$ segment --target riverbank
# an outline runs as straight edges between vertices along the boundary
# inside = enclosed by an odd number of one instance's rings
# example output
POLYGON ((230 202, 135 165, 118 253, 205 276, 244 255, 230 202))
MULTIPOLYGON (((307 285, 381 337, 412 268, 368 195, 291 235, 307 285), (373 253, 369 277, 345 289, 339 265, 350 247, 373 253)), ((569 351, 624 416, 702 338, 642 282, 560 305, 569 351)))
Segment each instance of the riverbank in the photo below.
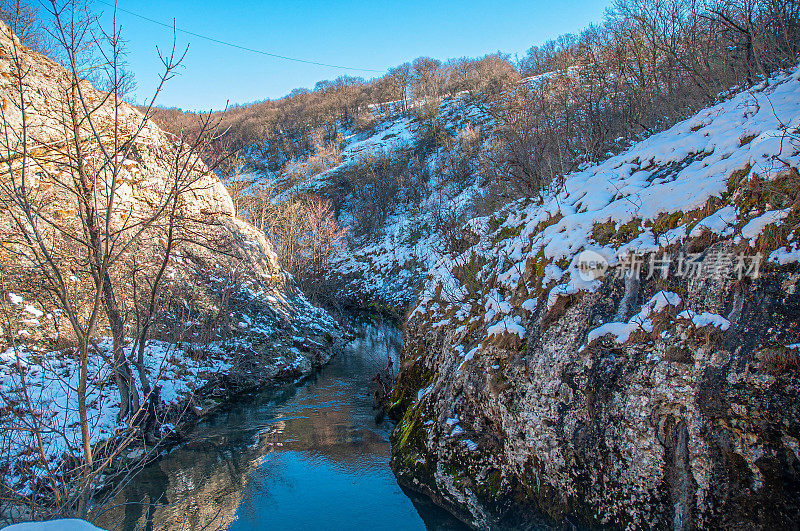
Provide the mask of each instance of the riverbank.
POLYGON ((329 363, 299 383, 291 381, 242 395, 208 415, 187 434, 184 442, 146 467, 138 477, 105 506, 112 508, 92 521, 100 527, 127 530, 155 523, 162 529, 201 528, 205 525, 233 530, 298 528, 433 529, 461 529, 445 512, 433 507, 418 506, 401 491, 388 465, 390 450, 388 438, 393 422, 376 420, 371 381, 375 374, 386 371, 389 357, 396 361, 401 339, 398 329, 378 324, 361 326, 355 338, 345 343, 329 363))
MULTIPOLYGON (((119 401, 107 359, 111 340, 101 340, 96 345, 98 354, 90 359, 89 373, 99 384, 89 389, 87 416, 90 420, 93 453, 97 456, 114 456, 94 483, 95 490, 109 489, 160 453, 179 444, 198 422, 242 394, 270 385, 278 385, 305 377, 327 363, 346 339, 347 331, 341 329, 325 311, 310 305, 298 291, 293 298, 285 295, 280 306, 272 305, 273 295, 255 296, 245 289, 239 295, 240 300, 229 317, 239 323, 223 341, 174 343, 152 340, 148 342, 145 353, 146 373, 153 391, 148 410, 156 424, 147 426, 149 433, 132 436, 127 423, 118 423, 119 401)), ((78 386, 78 359, 70 349, 50 350, 31 344, 7 348, 0 357, 0 385, 3 419, 9 426, 15 420, 21 428, 3 432, 5 466, 3 481, 9 490, 20 493, 20 498, 5 498, 2 503, 2 516, 7 522, 49 515, 51 481, 69 483, 71 470, 81 462, 79 413, 73 392, 78 386), (41 416, 60 429, 41 433, 29 428, 41 416), (12 398, 30 396, 29 402, 11 402, 12 398), (42 450, 29 457, 31 448, 42 450)), ((137 386, 142 389, 138 371, 133 374, 137 386)), ((132 360, 130 343, 125 356, 132 360)))

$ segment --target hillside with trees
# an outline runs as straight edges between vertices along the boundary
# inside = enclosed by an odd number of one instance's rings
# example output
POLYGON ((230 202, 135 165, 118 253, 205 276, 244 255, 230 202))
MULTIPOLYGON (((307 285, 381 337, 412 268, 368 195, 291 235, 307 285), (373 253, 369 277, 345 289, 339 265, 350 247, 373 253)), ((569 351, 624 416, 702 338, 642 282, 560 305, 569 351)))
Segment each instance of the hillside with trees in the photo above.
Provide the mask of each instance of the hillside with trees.
MULTIPOLYGON (((398 291, 384 284, 385 278, 408 273, 400 303, 407 308, 434 258, 462 246, 460 227, 470 218, 488 214, 511 199, 540 196, 560 187, 566 174, 604 159, 779 71, 795 64, 798 51, 797 6, 790 2, 656 2, 618 1, 602 22, 576 35, 564 35, 531 49, 516 62, 500 53, 476 59, 463 58, 444 61, 423 57, 389 70, 386 75, 369 81, 348 76, 318 83, 313 90, 298 89, 284 98, 234 107, 216 114, 224 132, 213 151, 230 155, 219 171, 232 193, 239 215, 266 231, 284 264, 313 298, 336 292, 349 306, 389 302, 384 294, 398 291), (320 275, 319 262, 327 260, 344 265, 336 275, 320 275), (379 264, 389 251, 395 254, 393 267, 379 264), (366 279, 360 272, 381 269, 380 278, 366 279)), ((177 110, 156 109, 154 120, 175 132, 195 130, 200 117, 177 110)))

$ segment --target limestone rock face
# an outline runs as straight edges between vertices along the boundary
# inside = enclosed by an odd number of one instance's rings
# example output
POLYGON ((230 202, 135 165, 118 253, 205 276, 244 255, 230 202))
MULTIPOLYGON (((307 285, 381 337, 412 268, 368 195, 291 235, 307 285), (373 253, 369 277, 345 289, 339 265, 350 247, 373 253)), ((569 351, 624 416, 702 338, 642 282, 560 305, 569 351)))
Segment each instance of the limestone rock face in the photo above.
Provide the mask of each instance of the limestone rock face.
MULTIPOLYGON (((75 135, 71 127, 70 108, 66 101, 71 93, 71 78, 65 69, 50 59, 22 46, 4 24, 0 23, 0 105, 4 134, 0 144, 0 153, 4 160, 22 158, 24 149, 29 160, 29 186, 43 194, 64 171, 62 161, 72 149, 64 147, 75 135)), ((96 138, 102 138, 108 152, 113 152, 115 135, 118 143, 135 142, 128 159, 119 161, 123 168, 115 192, 117 221, 132 211, 143 210, 157 203, 175 179, 175 169, 170 167, 179 149, 179 140, 162 131, 150 120, 143 122, 143 113, 124 102, 115 103, 112 96, 95 88, 87 81, 80 81, 80 92, 75 96, 77 105, 91 110, 93 125, 89 125, 82 114, 78 134, 85 139, 86 163, 96 163, 99 156, 96 138)), ((247 231, 242 223, 234 221, 235 213, 232 200, 224 185, 199 159, 195 158, 187 163, 196 181, 182 194, 181 217, 211 218, 247 231)), ((73 214, 69 193, 53 191, 53 202, 69 214, 73 214)), ((269 266, 277 266, 273 259, 269 266)))
MULTIPOLYGON (((575 299, 558 318, 548 320, 545 309, 535 312, 526 324, 530 338, 523 348, 486 344, 466 362, 452 350, 464 330, 430 328, 413 319, 408 326, 403 363, 396 396, 408 408, 394 435, 393 466, 402 484, 422 491, 478 527, 533 525, 543 519, 619 528, 789 528, 800 514, 800 408, 796 405, 800 385, 795 354, 783 350, 787 363, 779 364, 767 345, 783 345, 800 324, 799 273, 780 271, 746 283, 729 280, 690 282, 670 288, 684 293, 684 302, 728 318, 729 329, 665 323, 653 336, 621 345, 610 339, 585 346, 588 331, 613 318, 625 295, 624 281, 609 281, 600 291, 575 299)), ((634 289, 642 301, 665 287, 657 281, 644 281, 634 289)))
MULTIPOLYGON (((242 339, 237 345, 248 352, 278 349, 259 369, 269 374, 275 373, 272 363, 292 348, 291 334, 303 333, 314 337, 332 330, 333 322, 325 312, 312 306, 281 267, 274 252, 262 233, 236 216, 233 201, 225 186, 197 155, 189 153, 186 140, 164 132, 138 110, 83 80, 75 87, 67 70, 52 60, 21 45, 16 36, 0 22, 0 139, 1 179, 9 180, 9 171, 15 172, 19 184, 23 163, 27 171, 24 186, 39 215, 42 232, 76 287, 76 297, 93 286, 85 262, 86 251, 69 242, 65 234, 79 234, 81 210, 73 180, 77 162, 75 137, 81 139, 82 163, 91 166, 101 213, 107 205, 102 192, 112 190, 114 198, 110 219, 112 233, 117 231, 120 242, 133 242, 121 255, 111 271, 123 307, 133 304, 131 278, 134 270, 141 272, 140 284, 154 275, 166 244, 165 215, 137 236, 136 231, 165 204, 166 195, 179 178, 184 180, 177 204, 176 242, 164 276, 165 310, 155 333, 190 341, 203 337, 203 341, 242 339), (112 173, 109 162, 116 151, 118 171, 112 173), (168 330, 180 321, 186 330, 168 330)), ((7 216, 19 210, 11 201, 0 215, 0 259, 7 275, 3 289, 23 295, 26 301, 39 303, 45 313, 55 309, 45 294, 22 232, 7 216)), ((45 322, 39 329, 29 331, 34 339, 55 339, 55 323, 45 322)), ((288 364, 309 362, 289 352, 288 364)))

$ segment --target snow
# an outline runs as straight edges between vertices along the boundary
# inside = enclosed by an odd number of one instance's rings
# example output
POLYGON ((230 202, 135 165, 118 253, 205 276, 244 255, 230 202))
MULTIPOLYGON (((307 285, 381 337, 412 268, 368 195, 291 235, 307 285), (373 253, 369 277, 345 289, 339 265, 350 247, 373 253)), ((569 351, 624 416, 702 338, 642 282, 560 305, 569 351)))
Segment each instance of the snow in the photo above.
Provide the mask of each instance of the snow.
POLYGON ((625 323, 619 322, 610 322, 591 330, 587 338, 587 342, 590 343, 606 335, 611 335, 615 336, 615 342, 621 344, 626 343, 633 332, 640 329, 651 331, 652 329, 651 325, 649 330, 646 328, 650 322, 646 323, 632 322, 625 323))
POLYGON ((717 235, 726 236, 733 234, 738 217, 736 208, 729 205, 708 216, 696 224, 690 234, 691 237, 700 236, 705 229, 717 235))
POLYGON ((486 321, 491 320, 498 315, 504 315, 510 313, 512 309, 512 305, 507 301, 505 301, 499 293, 497 289, 492 289, 487 296, 485 305, 484 305, 486 312, 486 321))
POLYGON ((685 310, 677 316, 680 319, 684 319, 691 320, 695 327, 714 326, 723 331, 727 330, 731 323, 723 317, 717 314, 707 312, 697 313, 691 310, 685 310))
POLYGON ((413 141, 414 135, 413 123, 411 118, 402 118, 391 123, 387 127, 376 134, 364 140, 356 142, 350 144, 342 150, 342 159, 347 163, 352 163, 374 155, 380 152, 384 152, 405 147, 413 141))
MULTIPOLYGON (((631 334, 639 329, 649 333, 653 331, 653 323, 651 317, 656 314, 663 312, 668 306, 679 306, 682 302, 680 296, 674 293, 666 291, 660 291, 643 305, 640 311, 627 322, 612 322, 604 324, 590 331, 587 338, 587 345, 607 335, 613 335, 616 343, 623 344, 629 340, 631 334)), ((695 327, 714 326, 725 332, 729 327, 731 323, 720 315, 708 312, 697 313, 691 310, 684 310, 677 315, 678 319, 690 320, 695 327)))
POLYGON ((84 520, 76 519, 60 519, 40 522, 28 522, 15 524, 5 527, 3 531, 102 531, 102 529, 89 523, 84 520))
POLYGON ((776 224, 785 218, 791 213, 791 208, 769 211, 753 219, 741 228, 742 237, 750 241, 751 246, 755 244, 755 240, 763 231, 768 225, 776 224))
POLYGON ((517 316, 512 317, 510 316, 506 316, 496 323, 487 328, 487 334, 489 337, 502 335, 505 334, 517 334, 521 340, 525 337, 526 330, 521 324, 521 319, 517 316))
POLYGON ((23 298, 20 296, 14 293, 10 293, 9 292, 8 297, 12 304, 17 305, 21 304, 23 302, 23 298))
POLYGON ((687 236, 687 229, 686 225, 682 225, 667 231, 658 237, 658 244, 663 247, 665 247, 677 243, 681 243, 687 236))
POLYGON ((796 262, 800 262, 800 248, 798 248, 796 244, 793 244, 791 250, 786 245, 771 252, 768 258, 768 261, 780 265, 784 265, 796 262))
POLYGON ((29 304, 25 306, 24 311, 29 314, 33 316, 35 318, 39 318, 45 315, 44 314, 44 313, 33 306, 29 304))
POLYGON ((473 359, 475 354, 478 352, 480 347, 475 347, 469 351, 465 354, 463 359, 456 371, 457 374, 460 374, 462 367, 468 362, 473 359))
POLYGON ((607 335, 613 335, 617 344, 625 344, 629 339, 631 334, 638 330, 642 330, 646 332, 652 332, 653 328, 652 320, 648 317, 662 312, 669 306, 676 306, 680 305, 682 301, 679 295, 672 292, 664 291, 659 291, 643 305, 640 311, 636 314, 627 322, 612 322, 606 323, 590 331, 587 338, 587 345, 607 335))
POLYGON ((422 399, 423 398, 431 392, 434 386, 434 384, 433 383, 428 386, 424 388, 419 390, 417 394, 417 401, 421 401, 422 399))

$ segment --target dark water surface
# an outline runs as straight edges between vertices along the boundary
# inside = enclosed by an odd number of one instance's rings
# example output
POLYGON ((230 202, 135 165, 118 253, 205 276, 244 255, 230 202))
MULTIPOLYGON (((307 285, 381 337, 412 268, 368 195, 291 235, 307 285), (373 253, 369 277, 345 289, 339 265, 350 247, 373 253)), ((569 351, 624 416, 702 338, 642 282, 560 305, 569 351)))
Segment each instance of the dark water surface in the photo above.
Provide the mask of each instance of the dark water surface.
POLYGON ((366 327, 361 337, 353 342, 316 376, 299 386, 288 385, 279 390, 249 395, 197 427, 187 442, 141 472, 118 498, 119 506, 104 513, 97 523, 109 529, 228 529, 236 531, 270 529, 398 529, 407 530, 464 528, 447 513, 423 501, 410 499, 399 487, 389 467, 389 423, 376 424, 371 379, 379 371, 385 371, 389 355, 396 361, 400 346, 399 333, 391 327, 366 327))

